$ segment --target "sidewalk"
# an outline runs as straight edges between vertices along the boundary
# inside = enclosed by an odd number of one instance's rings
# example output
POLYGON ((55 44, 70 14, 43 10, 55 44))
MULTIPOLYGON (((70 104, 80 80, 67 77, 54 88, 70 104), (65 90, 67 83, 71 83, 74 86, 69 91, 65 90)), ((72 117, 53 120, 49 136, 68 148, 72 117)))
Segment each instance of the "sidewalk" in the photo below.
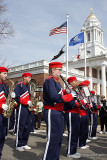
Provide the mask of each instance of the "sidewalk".
MULTIPOLYGON (((6 141, 4 146, 2 160, 42 160, 43 154, 45 149, 46 141, 46 136, 45 125, 42 125, 41 128, 41 130, 37 130, 37 133, 35 134, 30 134, 28 145, 32 147, 32 149, 28 151, 20 152, 16 151, 15 148, 15 136, 13 136, 11 132, 9 134, 8 132, 8 137, 6 141)), ((105 134, 101 134, 97 133, 98 140, 93 140, 89 143, 87 144, 90 146, 89 149, 85 149, 85 150, 78 149, 78 152, 82 154, 82 158, 79 159, 82 160, 106 160, 107 158, 107 135, 105 134)), ((67 138, 68 137, 63 137, 63 141, 61 149, 60 160, 72 160, 72 158, 67 158, 66 156, 67 138)), ((100 129, 98 125, 98 127, 98 132, 100 129)), ((67 134, 67 131, 66 132, 67 134)))

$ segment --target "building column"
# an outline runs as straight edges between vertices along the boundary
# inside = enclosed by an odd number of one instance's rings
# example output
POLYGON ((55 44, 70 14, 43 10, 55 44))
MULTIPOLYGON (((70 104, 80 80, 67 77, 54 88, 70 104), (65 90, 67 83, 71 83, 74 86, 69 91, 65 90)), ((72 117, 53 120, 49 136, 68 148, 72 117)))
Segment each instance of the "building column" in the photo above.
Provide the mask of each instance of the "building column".
POLYGON ((96 28, 96 40, 98 43, 98 30, 96 28))
POLYGON ((102 33, 101 34, 101 44, 103 44, 102 33))
POLYGON ((95 30, 93 28, 93 40, 91 41, 95 41, 95 30))
POLYGON ((93 87, 92 84, 92 68, 90 64, 89 67, 89 71, 90 83, 90 89, 91 91, 93 87))
POLYGON ((92 31, 90 29, 90 40, 92 43, 92 31))
POLYGON ((99 41, 101 44, 101 32, 99 30, 99 41))
POLYGON ((103 31, 102 33, 102 45, 103 43, 103 31))
POLYGON ((100 76, 99 71, 100 73, 100 68, 98 68, 97 71, 97 95, 100 95, 100 79, 99 74, 100 76))
POLYGON ((95 38, 96 36, 95 37, 96 31, 94 28, 94 41, 97 39, 95 38))
POLYGON ((106 75, 105 64, 102 64, 101 68, 101 72, 102 82, 102 96, 103 94, 106 98, 106 75))

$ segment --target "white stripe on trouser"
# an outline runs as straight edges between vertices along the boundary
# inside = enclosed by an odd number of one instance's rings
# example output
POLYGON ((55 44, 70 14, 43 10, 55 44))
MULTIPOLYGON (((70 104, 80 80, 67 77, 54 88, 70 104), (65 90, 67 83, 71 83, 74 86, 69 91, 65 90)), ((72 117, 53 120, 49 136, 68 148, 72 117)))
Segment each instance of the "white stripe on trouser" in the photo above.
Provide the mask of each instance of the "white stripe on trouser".
POLYGON ((49 109, 48 112, 48 140, 46 146, 45 152, 44 155, 43 160, 46 160, 47 153, 50 141, 50 137, 51 129, 51 109, 49 109))
POLYGON ((8 121, 8 130, 9 130, 10 118, 9 116, 8 121))
POLYGON ((70 154, 70 150, 71 142, 71 111, 69 114, 69 131, 68 144, 68 154, 70 154))
POLYGON ((16 141, 16 148, 18 144, 18 137, 19 125, 20 118, 21 108, 22 107, 20 103, 19 109, 18 116, 17 128, 16 141))
MULTIPOLYGON (((79 133, 78 136, 78 140, 77 147, 79 147, 79 133)), ((81 116, 79 116, 80 118, 80 126, 81 124, 81 116)), ((79 129, 80 131, 80 127, 79 125, 79 129)))
POLYGON ((90 133, 90 137, 92 133, 93 121, 93 113, 91 113, 91 120, 90 133))
POLYGON ((16 121, 16 108, 14 111, 14 119, 15 117, 14 124, 14 130, 13 130, 15 134, 16 121))

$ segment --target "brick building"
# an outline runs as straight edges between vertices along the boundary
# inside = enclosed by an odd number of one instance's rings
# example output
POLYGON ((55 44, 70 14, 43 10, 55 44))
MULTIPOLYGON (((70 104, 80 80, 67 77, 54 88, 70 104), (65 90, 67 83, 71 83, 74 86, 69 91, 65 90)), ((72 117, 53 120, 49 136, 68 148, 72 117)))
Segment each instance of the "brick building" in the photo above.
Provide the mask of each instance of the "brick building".
MULTIPOLYGON (((37 85, 37 90, 36 88, 37 94, 38 97, 40 95, 42 98, 43 84, 45 80, 48 76, 48 67, 49 62, 45 60, 42 60, 40 61, 30 63, 17 66, 9 68, 8 79, 11 79, 16 84, 20 79, 21 81, 21 77, 24 72, 28 72, 32 73, 33 77, 32 75, 32 81, 36 83, 37 85)), ((84 72, 82 71, 77 70, 79 69, 75 69, 71 68, 73 69, 69 69, 69 71, 68 75, 70 76, 74 76, 78 77, 78 79, 82 81, 84 78, 84 72)), ((66 69, 64 66, 62 74, 65 78, 66 76, 66 69)), ((64 85, 62 80, 60 80, 60 82, 62 86, 64 85)))

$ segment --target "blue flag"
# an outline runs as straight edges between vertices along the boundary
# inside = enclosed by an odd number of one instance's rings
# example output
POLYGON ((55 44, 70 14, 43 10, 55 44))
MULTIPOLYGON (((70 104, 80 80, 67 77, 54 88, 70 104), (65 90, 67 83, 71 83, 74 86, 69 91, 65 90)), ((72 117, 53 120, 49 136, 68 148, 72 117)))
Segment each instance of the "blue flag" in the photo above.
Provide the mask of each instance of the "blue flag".
POLYGON ((81 33, 72 38, 69 43, 69 46, 73 46, 79 43, 84 43, 84 32, 81 32, 81 33))

